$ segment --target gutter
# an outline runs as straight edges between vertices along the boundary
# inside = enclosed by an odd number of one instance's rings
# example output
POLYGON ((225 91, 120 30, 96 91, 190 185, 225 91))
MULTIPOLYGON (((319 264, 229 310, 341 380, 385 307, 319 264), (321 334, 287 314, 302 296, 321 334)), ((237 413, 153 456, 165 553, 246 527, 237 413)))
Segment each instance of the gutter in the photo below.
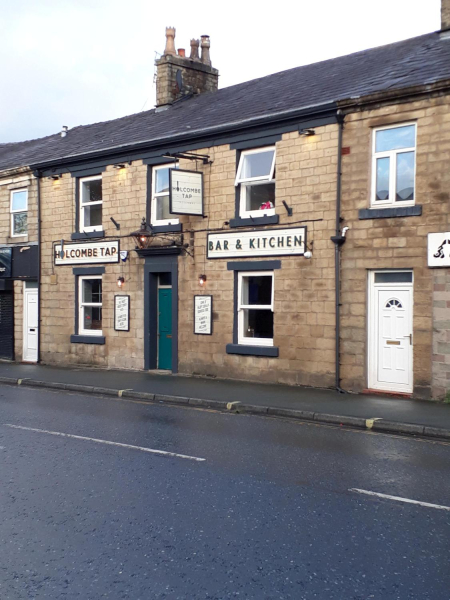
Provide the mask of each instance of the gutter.
POLYGON ((335 387, 338 392, 345 393, 340 386, 340 305, 340 255, 341 247, 345 242, 345 232, 341 232, 341 187, 342 165, 342 142, 345 117, 341 110, 337 110, 337 116, 339 128, 338 133, 337 179, 336 196, 336 212, 335 235, 331 237, 331 241, 335 244, 335 387))

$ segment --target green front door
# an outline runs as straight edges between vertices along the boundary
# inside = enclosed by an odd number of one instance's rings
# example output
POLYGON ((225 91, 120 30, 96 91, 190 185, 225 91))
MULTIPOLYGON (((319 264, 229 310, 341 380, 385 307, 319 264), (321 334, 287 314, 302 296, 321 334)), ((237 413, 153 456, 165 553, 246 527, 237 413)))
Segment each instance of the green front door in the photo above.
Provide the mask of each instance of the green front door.
POLYGON ((159 339, 158 352, 158 369, 171 370, 172 368, 172 289, 168 288, 158 289, 158 306, 159 310, 158 321, 158 335, 159 339))

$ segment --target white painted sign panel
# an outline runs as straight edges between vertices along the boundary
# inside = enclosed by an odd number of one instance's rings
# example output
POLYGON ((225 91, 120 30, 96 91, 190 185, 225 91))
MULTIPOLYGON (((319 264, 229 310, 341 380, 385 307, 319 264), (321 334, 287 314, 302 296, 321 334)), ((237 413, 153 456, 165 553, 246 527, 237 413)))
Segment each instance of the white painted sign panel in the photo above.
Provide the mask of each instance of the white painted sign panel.
POLYGON ((107 241, 80 243, 72 243, 64 244, 61 253, 61 244, 55 245, 54 254, 55 265, 93 264, 114 263, 119 262, 119 240, 107 241))
POLYGON ((172 214, 203 215, 203 173, 194 171, 190 171, 178 169, 170 169, 169 172, 170 179, 169 186, 170 211, 172 214))
POLYGON ((432 233, 428 234, 428 266, 433 267, 450 267, 450 232, 446 232, 444 233, 432 233))
POLYGON ((297 227, 299 228, 275 229, 269 229, 257 231, 245 231, 210 234, 208 235, 207 250, 207 259, 264 256, 303 255, 306 248, 306 227, 297 227))
POLYGON ((212 335, 212 296, 208 295, 203 296, 197 295, 194 298, 194 334, 207 335, 212 335))
POLYGON ((114 329, 117 331, 129 331, 130 327, 129 321, 130 303, 130 295, 116 295, 114 298, 115 303, 114 310, 114 329))

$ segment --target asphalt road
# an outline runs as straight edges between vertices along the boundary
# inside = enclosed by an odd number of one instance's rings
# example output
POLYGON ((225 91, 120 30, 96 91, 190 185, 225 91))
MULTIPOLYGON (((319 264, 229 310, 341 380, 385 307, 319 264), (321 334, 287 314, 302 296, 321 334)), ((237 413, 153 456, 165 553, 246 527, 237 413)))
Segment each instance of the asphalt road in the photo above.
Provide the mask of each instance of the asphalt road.
POLYGON ((448 444, 251 416, 223 414, 187 408, 161 406, 111 399, 4 386, 0 388, 0 600, 49 599, 117 600, 196 599, 392 600, 450 600, 450 511, 438 507, 450 507, 450 448, 448 444), (412 504, 350 491, 355 488, 435 505, 412 504), (173 456, 155 453, 148 449, 183 455, 173 456))

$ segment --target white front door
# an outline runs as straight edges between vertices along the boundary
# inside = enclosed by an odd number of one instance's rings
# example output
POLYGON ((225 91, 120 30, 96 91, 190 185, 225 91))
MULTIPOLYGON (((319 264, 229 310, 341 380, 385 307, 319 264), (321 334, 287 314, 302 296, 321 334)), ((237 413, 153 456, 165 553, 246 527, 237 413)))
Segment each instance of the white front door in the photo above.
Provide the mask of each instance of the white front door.
POLYGON ((38 358, 38 289, 35 287, 29 287, 31 284, 25 284, 24 293, 24 335, 23 356, 23 360, 29 362, 37 362, 38 358))
POLYGON ((412 359, 413 355, 412 322, 413 289, 412 284, 412 272, 380 272, 371 274, 371 301, 369 309, 369 388, 386 391, 409 393, 413 391, 413 378, 412 359))

